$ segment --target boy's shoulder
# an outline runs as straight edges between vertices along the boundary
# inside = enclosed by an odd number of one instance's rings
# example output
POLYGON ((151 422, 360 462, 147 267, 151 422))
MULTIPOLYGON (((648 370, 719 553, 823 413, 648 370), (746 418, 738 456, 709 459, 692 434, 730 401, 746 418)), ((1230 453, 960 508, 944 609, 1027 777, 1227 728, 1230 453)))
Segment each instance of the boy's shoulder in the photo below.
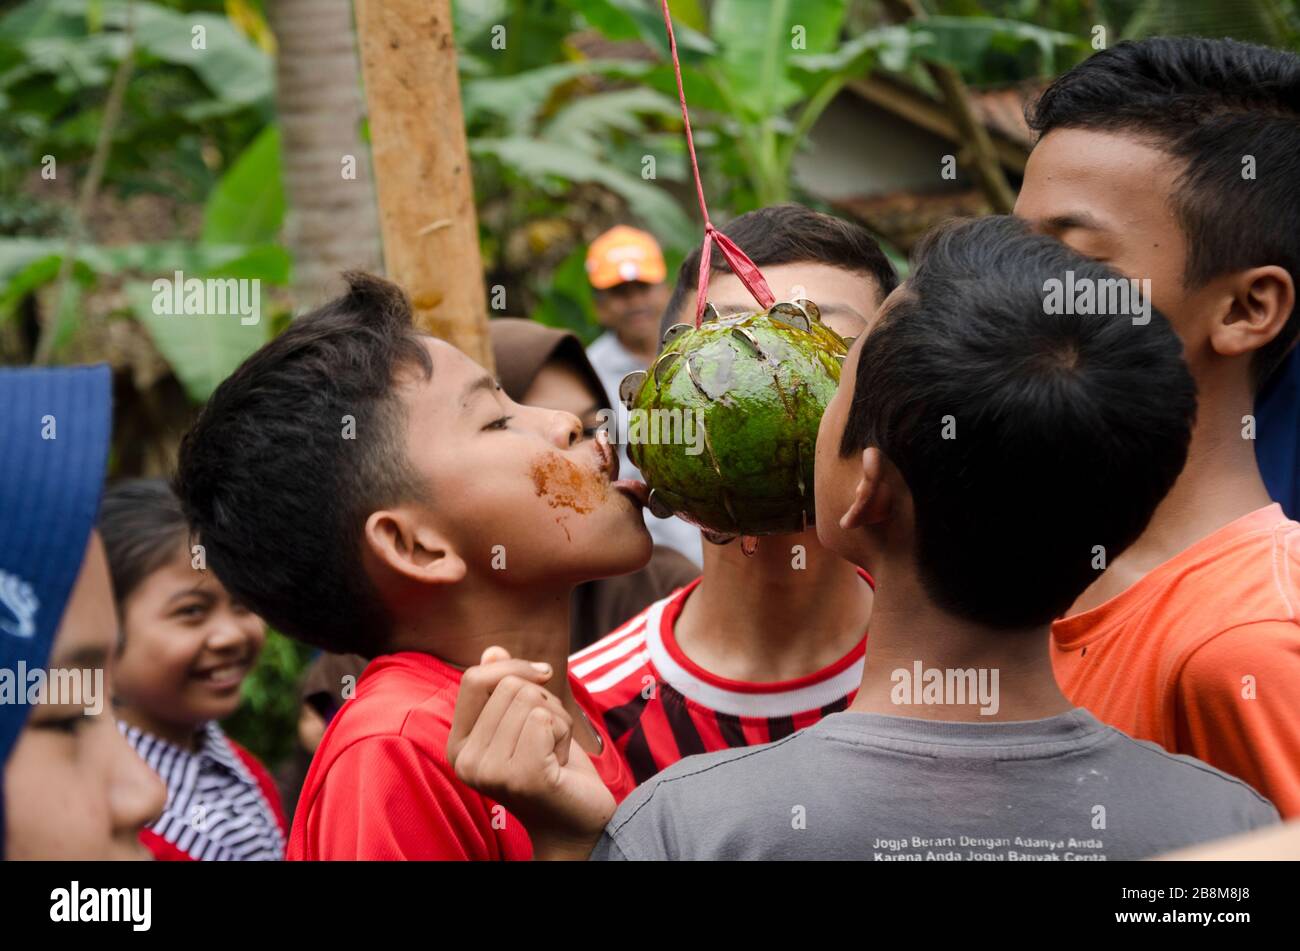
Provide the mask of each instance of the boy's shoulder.
POLYGON ((440 761, 444 758, 459 682, 459 672, 435 657, 414 651, 375 657, 357 683, 352 697, 344 702, 327 729, 318 754, 326 760, 359 743, 374 739, 401 737, 440 761))
POLYGON ((1275 622, 1292 625, 1300 623, 1300 523, 1288 519, 1276 502, 1237 520, 1151 572, 1146 579, 1158 594, 1162 582, 1169 587, 1162 598, 1167 602, 1180 600, 1194 603, 1186 619, 1203 622, 1212 617, 1215 630, 1222 631, 1253 622, 1275 622), (1215 609, 1212 613, 1203 610, 1208 599, 1215 609))
POLYGON ((458 780, 445 753, 461 674, 455 668, 424 654, 405 653, 376 657, 331 722, 312 760, 295 815, 289 849, 291 859, 467 859, 528 858, 532 851, 526 834, 516 820, 497 826, 493 803, 458 780))
POLYGON ((660 808, 669 803, 697 802, 708 806, 724 800, 715 797, 733 793, 757 777, 770 786, 781 783, 787 774, 785 769, 799 745, 807 744, 814 735, 808 727, 766 744, 726 749, 689 756, 677 761, 644 782, 622 803, 609 824, 609 832, 616 834, 653 802, 653 808, 660 808))
POLYGON ((1167 660, 1157 669, 1165 688, 1197 703, 1213 694, 1240 689, 1239 670, 1275 669, 1293 658, 1300 643, 1300 523, 1287 518, 1276 503, 1251 513, 1158 568, 1137 584, 1152 607, 1124 615, 1120 629, 1134 631, 1154 625, 1153 642, 1167 660))
MULTIPOLYGON (((1053 719, 1055 733, 1003 740, 998 729, 978 736, 971 725, 962 725, 956 735, 934 735, 934 724, 893 722, 891 728, 877 730, 872 721, 839 713, 773 743, 686 757, 640 786, 620 807, 606 829, 608 840, 630 857, 704 856, 759 857, 793 847, 791 855, 818 854, 867 854, 861 829, 896 831, 917 819, 916 803, 897 790, 932 784, 951 789, 954 777, 965 776, 968 782, 959 797, 990 797, 1000 802, 1023 790, 1022 812, 1051 825, 1095 802, 1105 803, 1114 816, 1108 846, 1116 856, 1153 854, 1203 838, 1216 838, 1277 822, 1275 807, 1246 783, 1191 757, 1168 753, 1154 743, 1136 740, 1078 710, 1053 719), (799 810, 819 818, 819 835, 785 841, 780 830, 799 818, 799 810)), ((970 824, 954 818, 951 834, 1002 834, 1005 823, 970 824)), ((951 815, 962 812, 954 800, 951 815)))
POLYGON ((818 755, 809 748, 819 742, 816 727, 808 727, 766 744, 733 748, 689 756, 670 765, 640 785, 619 805, 593 855, 598 858, 619 857, 633 859, 732 859, 801 857, 798 848, 773 847, 768 833, 793 817, 788 804, 802 802, 800 791, 808 785, 823 786, 815 771, 802 768, 818 755))
MULTIPOLYGON (((1092 755, 1113 757, 1144 785, 1177 790, 1190 801, 1199 801, 1212 810, 1224 805, 1263 815, 1277 812, 1271 802, 1243 780, 1192 756, 1172 753, 1153 742, 1138 739, 1099 721, 1082 709, 1071 714, 1081 725, 1077 738, 1041 748, 1045 759, 1060 755, 1092 755)), ((824 742, 876 748, 893 755, 908 749, 891 741, 866 738, 857 730, 846 730, 846 714, 832 716, 777 741, 756 746, 731 749, 688 757, 675 763, 641 786, 628 802, 651 798, 657 786, 676 784, 676 790, 714 790, 749 781, 752 773, 778 783, 783 775, 799 780, 801 771, 819 762, 820 747, 824 742)), ((934 752, 915 748, 915 755, 931 756, 934 752)), ((947 751, 959 757, 966 756, 960 747, 947 751)), ((1018 760, 1025 755, 1018 750, 1009 754, 1018 760)))
POLYGON ((1270 801, 1244 781, 1192 756, 1170 752, 1155 742, 1135 738, 1116 728, 1107 726, 1109 745, 1131 762, 1134 770, 1155 794, 1165 789, 1176 790, 1179 797, 1186 800, 1189 809, 1201 806, 1209 813, 1226 807, 1267 822, 1276 820, 1276 809, 1270 801))

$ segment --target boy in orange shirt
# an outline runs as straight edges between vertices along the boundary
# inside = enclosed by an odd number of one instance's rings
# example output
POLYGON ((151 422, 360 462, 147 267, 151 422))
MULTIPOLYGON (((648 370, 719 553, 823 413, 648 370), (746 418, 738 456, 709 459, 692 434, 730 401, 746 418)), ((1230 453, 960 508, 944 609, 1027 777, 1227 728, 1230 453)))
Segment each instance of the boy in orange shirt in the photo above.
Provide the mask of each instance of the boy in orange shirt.
POLYGON ((1031 124, 1041 136, 1028 164, 1015 212, 1035 227, 1149 285, 1149 302, 1170 317, 1198 387, 1198 418, 1186 468, 1138 541, 1111 562, 1098 552, 1099 577, 1053 628, 1055 673, 1068 697, 1123 731, 1204 760, 1245 780, 1272 800, 1284 816, 1300 816, 1300 528, 1268 496, 1255 459, 1253 403, 1258 389, 1283 361, 1300 333, 1295 297, 1300 268, 1300 61, 1294 54, 1224 40, 1164 38, 1122 44, 1094 56, 1052 84, 1032 110, 1031 124))

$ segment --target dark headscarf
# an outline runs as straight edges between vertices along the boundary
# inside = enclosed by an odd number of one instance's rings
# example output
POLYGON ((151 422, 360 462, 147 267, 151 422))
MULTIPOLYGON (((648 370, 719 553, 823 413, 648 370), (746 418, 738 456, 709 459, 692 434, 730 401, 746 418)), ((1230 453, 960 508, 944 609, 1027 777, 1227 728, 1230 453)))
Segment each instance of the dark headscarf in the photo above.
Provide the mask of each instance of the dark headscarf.
POLYGON ((573 333, 530 320, 514 318, 494 318, 488 322, 498 378, 504 390, 511 399, 520 402, 543 367, 550 362, 560 362, 570 367, 584 382, 599 406, 607 408, 608 397, 579 340, 573 333))

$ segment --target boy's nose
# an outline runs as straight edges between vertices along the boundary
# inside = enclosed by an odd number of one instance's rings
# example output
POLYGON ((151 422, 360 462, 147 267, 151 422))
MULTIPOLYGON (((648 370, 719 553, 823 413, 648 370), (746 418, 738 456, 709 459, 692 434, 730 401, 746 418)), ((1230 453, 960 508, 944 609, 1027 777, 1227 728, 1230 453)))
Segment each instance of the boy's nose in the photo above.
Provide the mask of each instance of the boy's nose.
POLYGON ((583 438, 583 426, 581 420, 573 414, 563 411, 555 411, 552 423, 552 441, 561 448, 568 448, 583 438))

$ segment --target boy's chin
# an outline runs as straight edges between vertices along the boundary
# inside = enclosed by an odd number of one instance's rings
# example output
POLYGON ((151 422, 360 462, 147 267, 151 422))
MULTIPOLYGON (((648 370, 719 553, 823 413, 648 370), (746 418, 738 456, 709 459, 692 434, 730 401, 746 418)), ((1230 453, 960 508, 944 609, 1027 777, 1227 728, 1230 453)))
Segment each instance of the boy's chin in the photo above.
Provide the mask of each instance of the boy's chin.
POLYGON ((584 572, 585 580, 595 580, 623 575, 640 570, 648 564, 653 550, 653 541, 642 523, 618 533, 619 537, 605 539, 594 553, 595 557, 584 572))

